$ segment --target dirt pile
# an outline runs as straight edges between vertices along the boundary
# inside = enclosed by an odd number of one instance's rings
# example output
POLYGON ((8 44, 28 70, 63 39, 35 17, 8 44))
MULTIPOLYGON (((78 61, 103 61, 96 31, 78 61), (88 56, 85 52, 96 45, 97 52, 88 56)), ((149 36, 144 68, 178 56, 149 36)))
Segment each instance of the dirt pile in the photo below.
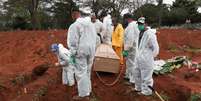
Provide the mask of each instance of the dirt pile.
MULTIPOLYGON (((62 43, 66 45, 66 30, 51 30, 49 31, 24 31, 4 32, 0 32, 0 87, 0 101, 32 101, 33 99, 43 101, 68 101, 71 97, 68 92, 69 92, 69 88, 61 84, 61 68, 50 68, 42 64, 53 63, 57 61, 56 57, 49 51, 49 47, 52 43, 57 42, 62 43), (32 80, 29 82, 23 83, 27 75, 31 74, 38 75, 37 79, 32 80), (11 82, 18 77, 18 79, 22 81, 22 85, 17 85, 11 82), (36 68, 40 67, 38 68, 45 67, 41 70, 36 68)), ((167 59, 179 55, 186 55, 192 58, 193 61, 201 62, 201 41, 200 30, 189 30, 177 29, 173 30, 167 29, 159 30, 158 40, 161 48, 159 58, 163 59, 167 59)), ((187 78, 186 77, 188 74, 188 69, 184 67, 180 69, 175 71, 171 74, 163 76, 154 76, 155 83, 154 86, 158 92, 171 101, 186 101, 190 97, 192 93, 197 93, 201 92, 201 71, 194 73, 194 75, 187 78)), ((122 75, 121 80, 114 86, 110 87, 103 85, 98 79, 94 72, 92 75, 93 89, 92 97, 91 97, 93 101, 159 101, 157 97, 155 96, 146 97, 137 95, 136 93, 131 93, 127 94, 125 93, 131 86, 126 85, 122 75)), ((117 75, 111 74, 105 74, 101 75, 102 79, 108 82, 114 81, 117 75)), ((73 94, 77 94, 76 89, 74 89, 73 94)))

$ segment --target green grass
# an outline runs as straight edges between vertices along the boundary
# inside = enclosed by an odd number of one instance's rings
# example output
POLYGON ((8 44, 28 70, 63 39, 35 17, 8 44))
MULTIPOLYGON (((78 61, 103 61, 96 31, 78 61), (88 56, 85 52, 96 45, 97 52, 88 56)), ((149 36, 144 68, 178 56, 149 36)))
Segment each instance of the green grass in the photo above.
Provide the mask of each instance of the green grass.
POLYGON ((33 98, 32 101, 40 101, 40 98, 44 96, 48 93, 48 86, 45 85, 43 86, 36 91, 36 93, 35 93, 33 98))
POLYGON ((197 53, 201 52, 201 48, 187 48, 183 50, 186 50, 184 51, 190 52, 197 53))
POLYGON ((196 94, 192 94, 190 100, 191 101, 201 101, 201 93, 194 93, 196 94))
POLYGON ((176 52, 180 50, 179 49, 176 45, 172 43, 173 44, 169 44, 168 46, 168 50, 172 52, 176 52))
POLYGON ((181 48, 179 48, 174 44, 169 44, 168 46, 168 50, 172 52, 175 52, 182 51, 182 50, 186 52, 199 53, 201 52, 201 48, 188 47, 180 49, 181 48))

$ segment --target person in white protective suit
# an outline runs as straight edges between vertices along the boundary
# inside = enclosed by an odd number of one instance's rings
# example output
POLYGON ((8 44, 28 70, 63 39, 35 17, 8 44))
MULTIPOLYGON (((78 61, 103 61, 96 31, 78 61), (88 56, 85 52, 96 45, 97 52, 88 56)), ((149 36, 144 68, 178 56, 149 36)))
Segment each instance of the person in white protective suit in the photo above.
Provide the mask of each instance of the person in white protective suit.
POLYGON ((103 39, 102 37, 103 43, 111 45, 112 41, 111 43, 112 37, 113 28, 112 23, 112 19, 110 14, 106 14, 108 15, 104 17, 103 20, 103 30, 104 28, 102 35, 103 39))
POLYGON ((158 55, 159 51, 159 46, 157 40, 156 33, 156 29, 146 28, 145 23, 145 19, 144 17, 140 17, 138 20, 138 27, 140 31, 139 37, 138 40, 138 45, 136 57, 136 63, 137 65, 134 71, 135 85, 135 90, 140 92, 139 94, 147 95, 151 95, 152 94, 152 90, 147 86, 153 86, 153 78, 152 78, 154 62, 154 57, 156 57, 158 55))
POLYGON ((88 98, 88 95, 89 97, 92 90, 91 85, 91 70, 95 54, 96 42, 96 35, 97 37, 96 30, 94 24, 92 24, 91 19, 84 11, 82 17, 80 11, 75 9, 76 10, 72 11, 72 18, 76 20, 75 21, 72 25, 71 24, 68 30, 67 41, 68 49, 69 47, 70 51, 74 57, 75 59, 75 76, 77 81, 78 91, 78 96, 76 96, 72 99, 79 99, 88 98))
POLYGON ((71 54, 69 50, 65 48, 62 44, 60 44, 54 43, 56 44, 52 44, 51 47, 51 51, 57 55, 58 60, 59 61, 55 63, 55 66, 58 67, 62 67, 62 82, 65 86, 66 85, 71 87, 66 87, 67 91, 66 94, 67 92, 70 99, 73 94, 72 93, 73 85, 75 84, 74 77, 74 61, 72 57, 71 59, 71 54))
POLYGON ((135 82, 134 79, 133 71, 136 65, 135 64, 136 49, 137 45, 138 42, 137 42, 139 31, 137 26, 137 22, 132 19, 132 15, 130 14, 125 14, 124 16, 124 20, 128 26, 126 28, 124 34, 124 47, 123 56, 126 57, 126 69, 125 78, 129 80, 130 83, 134 83, 135 82))
POLYGON ((74 84, 74 68, 73 63, 74 65, 72 58, 71 59, 71 54, 69 50, 65 48, 62 44, 60 44, 54 43, 56 44, 52 44, 51 47, 51 51, 55 53, 57 56, 58 60, 59 61, 55 63, 55 66, 62 66, 62 81, 64 85, 66 85, 73 86, 74 84))
POLYGON ((104 28, 103 27, 103 23, 98 19, 97 19, 95 15, 92 15, 91 20, 92 22, 95 26, 97 34, 97 41, 96 46, 100 45, 102 42, 102 38, 101 33, 103 32, 104 28))

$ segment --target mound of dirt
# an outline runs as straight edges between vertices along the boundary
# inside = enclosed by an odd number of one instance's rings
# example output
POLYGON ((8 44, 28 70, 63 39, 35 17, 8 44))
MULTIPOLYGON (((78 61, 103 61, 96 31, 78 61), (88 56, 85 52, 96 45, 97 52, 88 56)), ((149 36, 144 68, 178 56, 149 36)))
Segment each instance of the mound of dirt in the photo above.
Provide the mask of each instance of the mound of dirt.
MULTIPOLYGON (((54 63, 58 60, 55 55, 49 51, 49 48, 52 43, 58 42, 64 44, 66 47, 66 30, 51 30, 49 31, 22 31, 4 32, 0 32, 0 74, 0 84, 3 84, 7 89, 0 90, 0 101, 31 101, 34 99, 38 99, 41 101, 69 101, 73 95, 77 94, 76 87, 69 95, 69 88, 61 84, 61 68, 49 68, 49 65, 46 63, 54 63), (29 82, 19 86, 12 83, 12 80, 16 77, 22 74, 32 74, 37 76, 37 78, 29 82)), ((199 49, 201 49, 201 41, 200 30, 171 29, 159 29, 158 39, 160 46, 160 51, 159 58, 163 59, 167 59, 175 56, 182 55, 186 55, 192 58, 194 61, 201 62, 201 57, 199 49)), ((192 93, 197 93, 201 92, 201 71, 196 73, 188 78, 184 77, 189 74, 188 68, 184 67, 168 75, 160 76, 154 76, 154 82, 155 80, 154 88, 161 94, 169 98, 169 101, 187 101, 192 93)), ((148 96, 150 97, 141 96, 133 92, 126 95, 126 91, 130 89, 134 85, 127 85, 122 75, 119 82, 113 86, 106 86, 101 83, 95 73, 92 73, 93 90, 91 100, 96 101, 161 101, 155 96, 148 96)), ((99 76, 106 82, 110 83, 115 80, 118 75, 116 74, 105 74, 99 76)))

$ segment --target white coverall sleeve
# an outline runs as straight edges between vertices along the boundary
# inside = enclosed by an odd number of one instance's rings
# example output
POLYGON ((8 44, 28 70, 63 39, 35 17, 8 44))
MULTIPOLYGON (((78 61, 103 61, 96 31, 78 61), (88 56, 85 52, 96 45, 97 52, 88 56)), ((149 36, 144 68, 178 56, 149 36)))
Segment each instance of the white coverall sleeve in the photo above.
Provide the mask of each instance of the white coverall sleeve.
POLYGON ((151 44, 152 46, 151 47, 153 52, 153 56, 156 57, 159 53, 159 47, 156 34, 154 32, 153 35, 151 37, 151 44))
POLYGON ((104 24, 100 22, 99 24, 100 26, 100 33, 102 33, 105 29, 103 25, 104 24))
POLYGON ((70 50, 71 54, 74 55, 76 54, 78 49, 79 43, 79 38, 80 36, 78 32, 79 30, 77 29, 79 29, 77 25, 76 27, 73 23, 72 27, 71 25, 68 31, 67 40, 67 45, 70 50))
POLYGON ((128 28, 126 28, 124 34, 124 50, 129 50, 129 46, 128 43, 129 45, 129 41, 128 38, 129 40, 128 32, 128 28))
POLYGON ((133 21, 133 23, 128 25, 129 26, 125 29, 124 36, 124 50, 128 50, 133 47, 137 47, 137 42, 136 44, 138 37, 138 32, 139 34, 137 27, 136 23, 135 25, 134 23, 133 21))
POLYGON ((59 58, 60 58, 59 64, 62 66, 64 66, 68 65, 69 58, 67 54, 63 53, 61 53, 59 58))

